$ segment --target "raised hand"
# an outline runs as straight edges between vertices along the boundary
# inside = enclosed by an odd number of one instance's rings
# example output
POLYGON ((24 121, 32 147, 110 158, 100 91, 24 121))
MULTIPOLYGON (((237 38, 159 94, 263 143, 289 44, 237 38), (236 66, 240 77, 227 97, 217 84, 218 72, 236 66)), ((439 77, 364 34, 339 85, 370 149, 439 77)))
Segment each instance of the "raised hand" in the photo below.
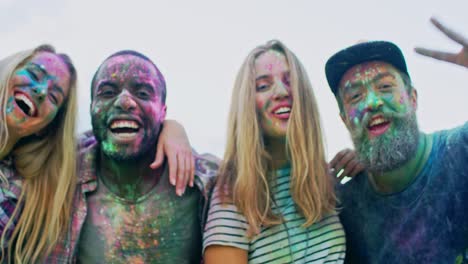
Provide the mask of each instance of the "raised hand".
POLYGON ((456 32, 444 25, 439 21, 436 18, 432 17, 430 21, 443 33, 448 37, 462 46, 462 49, 458 53, 454 53, 435 50, 418 47, 415 48, 415 52, 424 56, 430 57, 435 59, 452 63, 463 66, 468 68, 468 39, 462 35, 456 32))

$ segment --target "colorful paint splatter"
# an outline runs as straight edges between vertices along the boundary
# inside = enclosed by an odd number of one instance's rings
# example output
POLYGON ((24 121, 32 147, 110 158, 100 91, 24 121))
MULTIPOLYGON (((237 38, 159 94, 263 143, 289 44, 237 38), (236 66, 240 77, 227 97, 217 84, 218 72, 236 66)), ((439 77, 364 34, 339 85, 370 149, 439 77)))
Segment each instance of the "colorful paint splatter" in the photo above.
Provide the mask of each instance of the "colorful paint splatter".
MULTIPOLYGON (((102 182, 98 181, 97 190, 86 195, 87 215, 81 231, 78 249, 78 262, 83 263, 194 263, 199 262, 201 255, 201 228, 199 216, 200 202, 200 193, 196 188, 187 190, 184 196, 180 197, 175 194, 174 187, 169 184, 167 171, 166 170, 158 183, 150 192, 133 201, 129 201, 121 198, 112 193, 102 182)), ((83 173, 95 172, 96 146, 87 151, 84 165, 89 167, 83 169, 83 173)))

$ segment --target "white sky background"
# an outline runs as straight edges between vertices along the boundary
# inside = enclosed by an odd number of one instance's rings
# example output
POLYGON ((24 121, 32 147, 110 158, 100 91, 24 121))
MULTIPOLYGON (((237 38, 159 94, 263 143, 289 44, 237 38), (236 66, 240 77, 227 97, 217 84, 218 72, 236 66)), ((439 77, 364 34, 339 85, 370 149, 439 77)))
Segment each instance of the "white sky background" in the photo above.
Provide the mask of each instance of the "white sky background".
POLYGON ((168 118, 175 119, 185 126, 193 146, 200 152, 209 152, 219 156, 223 155, 226 138, 226 128, 231 92, 237 70, 250 50, 270 39, 281 39, 300 59, 307 69, 318 101, 330 159, 340 149, 351 146, 350 138, 338 115, 338 108, 326 81, 323 65, 333 53, 362 39, 378 40, 390 40, 399 45, 406 57, 410 74, 419 95, 418 117, 421 130, 430 132, 463 124, 467 119, 468 71, 461 67, 425 58, 413 52, 413 47, 418 46, 459 52, 460 47, 454 44, 429 23, 429 18, 434 14, 448 25, 468 37, 468 1, 463 0, 385 1, 370 1, 254 0, 210 1, 206 0, 184 1, 175 0, 157 1, 40 0, 36 1, 0 0, 0 59, 19 50, 30 48, 43 43, 53 44, 58 51, 69 53, 77 68, 79 77, 79 106, 78 133, 91 128, 89 106, 90 81, 94 72, 102 61, 113 52, 123 49, 134 49, 147 55, 155 62, 166 78, 168 90, 168 118))

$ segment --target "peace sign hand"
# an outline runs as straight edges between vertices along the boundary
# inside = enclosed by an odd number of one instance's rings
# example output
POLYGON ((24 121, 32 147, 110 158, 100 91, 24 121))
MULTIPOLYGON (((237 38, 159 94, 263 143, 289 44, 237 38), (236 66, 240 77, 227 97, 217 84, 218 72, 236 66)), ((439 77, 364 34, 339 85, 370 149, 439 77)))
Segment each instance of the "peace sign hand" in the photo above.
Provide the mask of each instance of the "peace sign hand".
POLYGON ((415 50, 418 54, 440 60, 456 64, 461 66, 468 67, 468 39, 462 35, 456 32, 444 25, 438 20, 433 17, 430 20, 438 29, 448 37, 462 46, 462 49, 457 53, 453 53, 440 51, 417 47, 415 50))

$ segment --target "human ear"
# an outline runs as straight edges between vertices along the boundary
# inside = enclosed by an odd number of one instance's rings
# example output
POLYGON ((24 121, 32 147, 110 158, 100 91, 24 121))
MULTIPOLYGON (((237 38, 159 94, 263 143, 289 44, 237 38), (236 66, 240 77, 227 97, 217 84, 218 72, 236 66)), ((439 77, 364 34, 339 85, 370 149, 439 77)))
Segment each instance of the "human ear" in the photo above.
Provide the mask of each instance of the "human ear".
POLYGON ((413 107, 416 111, 417 107, 417 98, 418 100, 417 90, 413 87, 411 91, 410 98, 411 98, 411 102, 413 106, 413 107))
POLYGON ((163 121, 165 120, 167 112, 167 105, 164 105, 161 110, 160 115, 160 120, 163 121))

